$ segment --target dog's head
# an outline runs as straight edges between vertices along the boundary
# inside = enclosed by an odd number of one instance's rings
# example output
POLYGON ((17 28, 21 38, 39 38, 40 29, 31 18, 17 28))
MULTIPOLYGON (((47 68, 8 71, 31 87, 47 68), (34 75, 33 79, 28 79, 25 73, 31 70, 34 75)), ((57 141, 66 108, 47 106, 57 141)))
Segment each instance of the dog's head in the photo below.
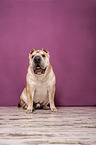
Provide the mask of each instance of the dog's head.
POLYGON ((47 51, 43 48, 42 50, 37 50, 37 51, 33 49, 32 50, 29 55, 29 63, 34 73, 35 74, 36 74, 40 75, 45 73, 50 63, 49 60, 49 52, 47 51))

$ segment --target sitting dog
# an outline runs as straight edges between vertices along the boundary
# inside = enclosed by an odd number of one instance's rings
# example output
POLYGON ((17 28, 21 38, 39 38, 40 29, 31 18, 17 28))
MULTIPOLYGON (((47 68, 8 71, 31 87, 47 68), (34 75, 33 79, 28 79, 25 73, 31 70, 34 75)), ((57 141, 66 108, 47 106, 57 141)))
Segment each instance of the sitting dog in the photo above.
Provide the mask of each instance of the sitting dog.
POLYGON ((24 108, 26 108, 29 113, 33 111, 34 109, 39 108, 47 109, 51 109, 51 111, 57 111, 56 107, 55 106, 54 101, 55 87, 56 79, 51 65, 49 59, 49 52, 47 51, 43 48, 42 50, 36 50, 32 49, 31 53, 29 53, 29 63, 28 72, 26 78, 26 89, 25 87, 20 97, 21 103, 20 105, 24 108))

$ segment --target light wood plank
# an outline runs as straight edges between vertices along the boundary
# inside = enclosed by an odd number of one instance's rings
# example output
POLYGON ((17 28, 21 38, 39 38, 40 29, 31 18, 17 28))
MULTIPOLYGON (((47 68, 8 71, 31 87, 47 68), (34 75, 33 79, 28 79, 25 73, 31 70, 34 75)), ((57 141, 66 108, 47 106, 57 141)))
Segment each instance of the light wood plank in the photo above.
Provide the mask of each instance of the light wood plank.
POLYGON ((57 113, 53 113, 49 110, 36 110, 31 114, 27 114, 26 111, 21 108, 13 107, 0 107, 0 145, 18 145, 16 144, 23 145, 31 145, 36 144, 34 145, 43 144, 60 144, 69 145, 73 144, 80 145, 96 145, 96 107, 59 107, 57 113))

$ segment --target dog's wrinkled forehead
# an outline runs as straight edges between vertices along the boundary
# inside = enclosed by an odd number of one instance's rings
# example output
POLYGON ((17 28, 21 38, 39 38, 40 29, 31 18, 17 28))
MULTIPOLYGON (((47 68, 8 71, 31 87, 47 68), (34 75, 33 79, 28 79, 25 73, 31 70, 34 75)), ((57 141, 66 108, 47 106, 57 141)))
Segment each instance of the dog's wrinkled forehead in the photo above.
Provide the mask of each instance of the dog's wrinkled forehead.
POLYGON ((33 50, 29 53, 34 56, 35 55, 42 55, 44 57, 49 57, 49 52, 44 49, 46 48, 42 48, 42 50, 38 50, 36 51, 35 49, 31 49, 33 50))
POLYGON ((45 54, 40 50, 36 50, 38 51, 34 51, 33 54, 34 55, 40 55, 45 54))

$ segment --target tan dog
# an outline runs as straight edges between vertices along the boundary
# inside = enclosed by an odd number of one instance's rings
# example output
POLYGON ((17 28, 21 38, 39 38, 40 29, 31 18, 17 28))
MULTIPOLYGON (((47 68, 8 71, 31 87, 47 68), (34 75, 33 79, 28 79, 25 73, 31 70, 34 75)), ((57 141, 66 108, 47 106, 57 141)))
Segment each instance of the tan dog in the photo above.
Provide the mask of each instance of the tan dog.
POLYGON ((54 101, 55 87, 56 79, 51 65, 49 59, 49 52, 47 52, 44 48, 41 50, 37 50, 36 52, 33 48, 29 56, 29 63, 28 72, 26 78, 26 89, 25 87, 20 97, 21 101, 21 106, 24 108, 28 107, 27 108, 27 112, 31 112, 35 109, 33 108, 38 108, 49 109, 49 105, 52 112, 53 111, 57 111, 56 107, 55 106, 54 101))

